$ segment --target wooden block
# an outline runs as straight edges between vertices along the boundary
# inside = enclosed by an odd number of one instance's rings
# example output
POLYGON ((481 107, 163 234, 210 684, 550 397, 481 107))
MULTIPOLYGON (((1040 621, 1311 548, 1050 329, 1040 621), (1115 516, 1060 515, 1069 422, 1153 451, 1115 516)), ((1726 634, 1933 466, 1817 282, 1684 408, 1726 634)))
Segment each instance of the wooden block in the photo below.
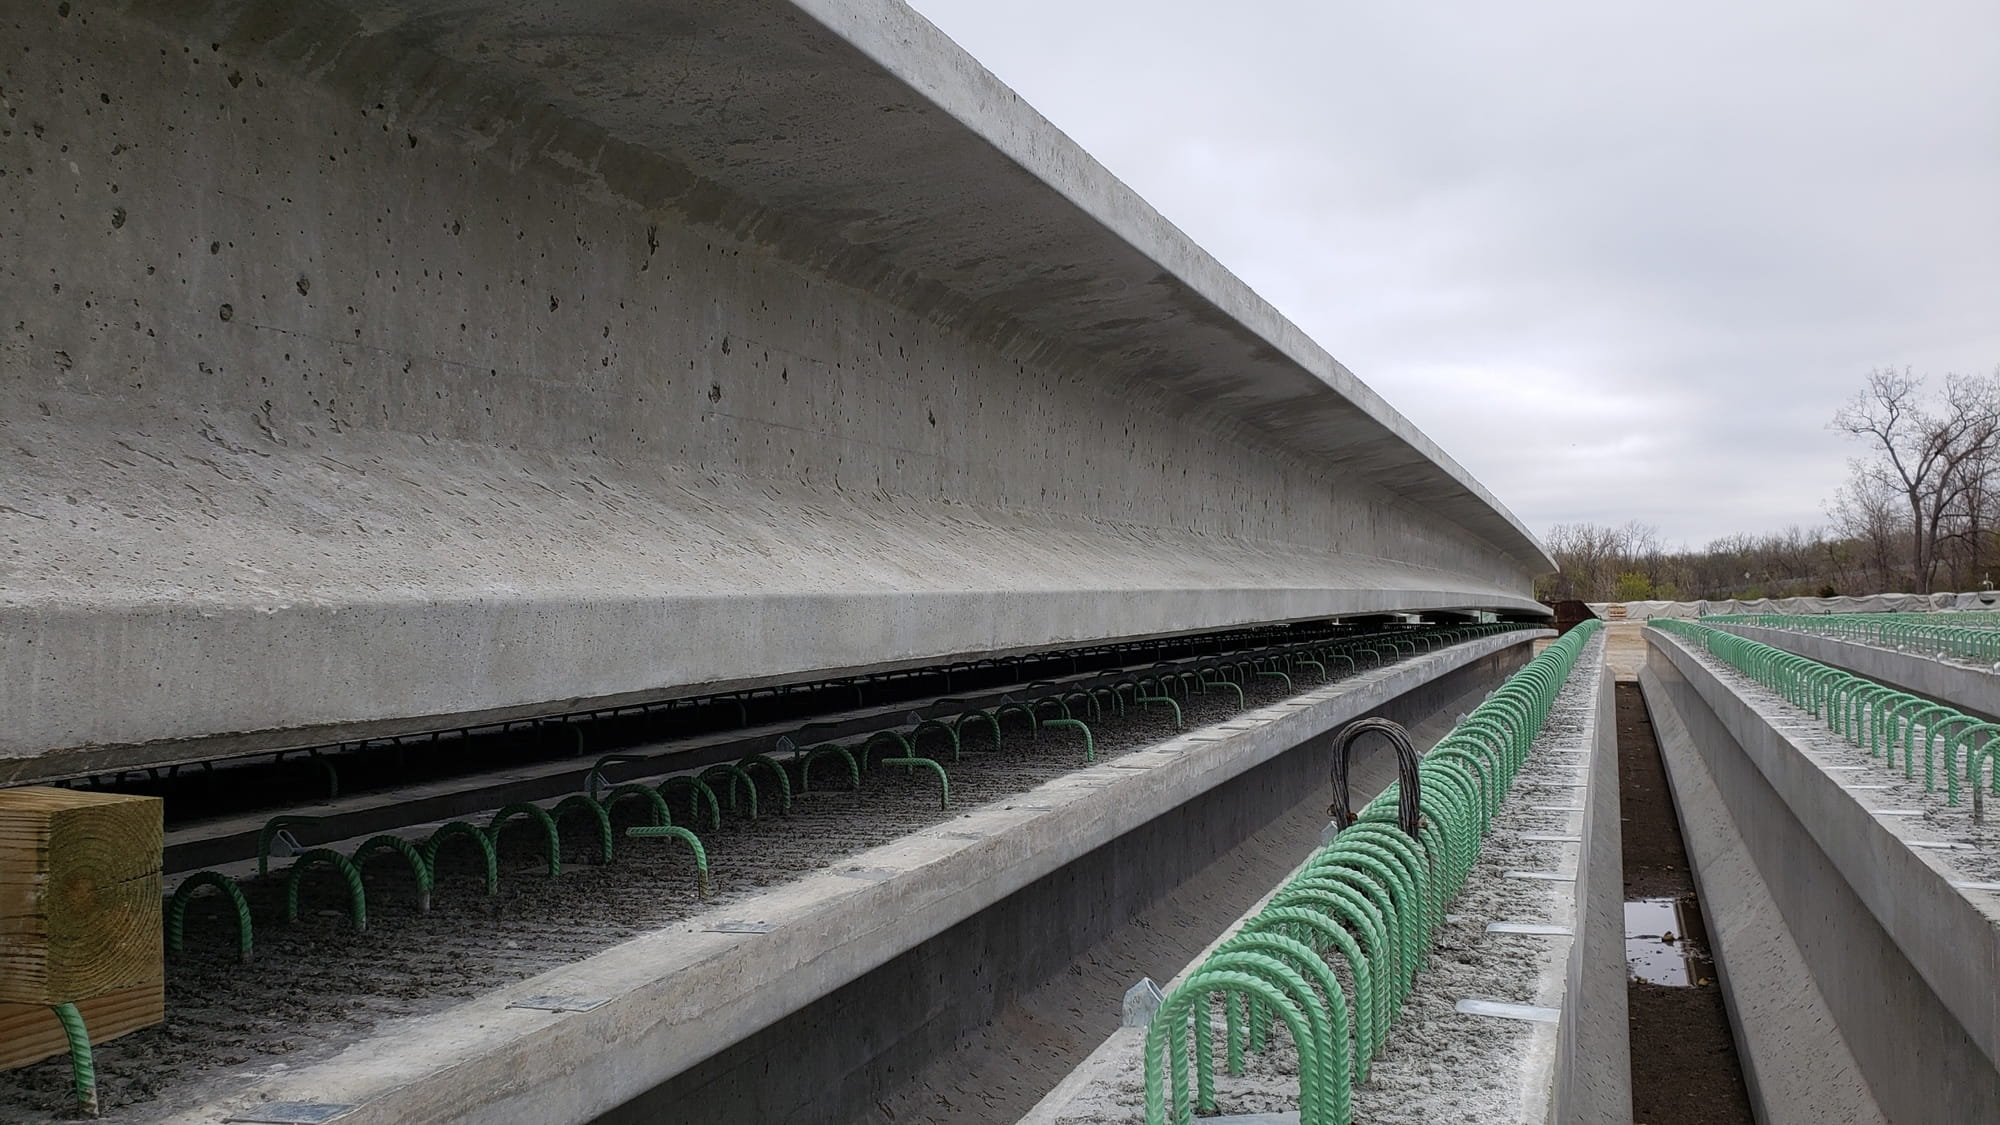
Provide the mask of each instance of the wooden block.
MULTIPOLYGON (((46 1005, 0 1003, 0 1071, 23 1067, 68 1052, 68 1041, 53 1011, 46 1005)), ((76 1002, 94 1045, 164 1020, 164 982, 158 981, 76 1002)))
POLYGON ((162 921, 162 803, 156 798, 80 792, 56 788, 0 789, 0 1001, 34 1005, 81 1001, 160 982, 164 976, 162 921))

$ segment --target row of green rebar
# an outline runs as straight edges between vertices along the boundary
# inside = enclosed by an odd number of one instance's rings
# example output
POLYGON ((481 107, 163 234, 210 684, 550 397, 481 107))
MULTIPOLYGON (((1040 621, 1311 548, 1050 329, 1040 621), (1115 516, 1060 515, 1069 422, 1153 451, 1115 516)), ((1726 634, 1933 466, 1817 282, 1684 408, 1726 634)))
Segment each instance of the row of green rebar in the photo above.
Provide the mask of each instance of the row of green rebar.
POLYGON ((1265 1048, 1274 1020, 1283 1020, 1299 1055, 1300 1125, 1350 1125, 1352 1086, 1365 1080, 1430 948, 1433 933, 1476 863, 1481 843, 1579 655, 1601 624, 1589 621, 1567 633, 1508 680, 1436 745, 1417 765, 1420 821, 1413 835, 1399 826, 1400 783, 1391 785, 1313 857, 1268 903, 1165 998, 1149 1024, 1144 1050, 1146 1116, 1149 1125, 1183 1124, 1215 1110, 1212 1003, 1220 998, 1225 1014, 1226 1066, 1240 1075, 1246 1051, 1265 1048), (1328 965, 1337 958, 1346 964, 1355 989, 1349 997, 1328 965), (1193 1040, 1194 1090, 1188 1080, 1190 1023, 1193 1040))
POLYGON ((1987 664, 2000 663, 2000 612, 1965 611, 1918 614, 1748 615, 1721 615, 1702 619, 1706 624, 1755 626, 1814 634, 1924 655, 1987 664))
MULTIPOLYGON (((1044 729, 1074 731, 1081 738, 1084 762, 1095 760, 1095 738, 1089 723, 1132 707, 1167 706, 1180 726, 1182 701, 1225 688, 1243 706, 1245 686, 1258 678, 1273 678, 1293 687, 1293 676, 1310 667, 1328 682, 1340 664, 1353 671, 1518 626, 1491 624, 1418 628, 1353 638, 1307 641, 1254 652, 1163 663, 1144 673, 1088 684, 1031 683, 1022 697, 989 709, 969 708, 951 720, 917 719, 910 731, 894 728, 869 732, 852 746, 833 743, 803 745, 791 735, 777 740, 777 748, 792 750, 788 761, 756 751, 692 774, 675 774, 653 787, 633 782, 604 788, 607 766, 650 761, 642 755, 603 755, 585 777, 585 792, 565 797, 549 809, 523 802, 501 808, 484 827, 460 820, 444 824, 420 844, 389 833, 369 838, 350 856, 324 847, 299 851, 286 874, 285 921, 297 922, 302 881, 315 867, 331 868, 344 882, 353 928, 367 928, 367 898, 362 869, 377 856, 398 856, 414 872, 418 912, 428 911, 442 849, 457 840, 476 850, 483 865, 485 894, 498 893, 498 838, 513 823, 529 824, 542 842, 549 876, 561 875, 560 820, 580 816, 595 834, 598 862, 613 862, 612 810, 629 799, 642 803, 652 823, 626 832, 629 837, 673 836, 687 844, 696 861, 699 895, 708 894, 710 879, 705 846, 692 830, 675 825, 670 800, 685 797, 688 819, 720 830, 723 807, 756 820, 762 810, 757 774, 770 780, 780 813, 790 813, 795 793, 810 792, 815 764, 832 760, 853 789, 862 788, 864 775, 876 765, 928 771, 938 777, 941 808, 950 806, 950 779, 942 758, 948 746, 952 762, 960 759, 970 727, 983 726, 998 751, 1010 719, 1038 742, 1044 729)), ((165 927, 169 950, 183 949, 184 919, 192 899, 205 889, 228 898, 236 916, 240 957, 252 957, 253 930, 250 906, 235 880, 206 870, 185 878, 168 903, 165 927)), ((286 813, 267 820, 258 837, 258 875, 268 874, 270 850, 282 831, 318 825, 325 818, 286 813)))
POLYGON ((1883 757, 1885 768, 1895 769, 1899 747, 1905 779, 1916 779, 1917 757, 1921 752, 1923 786, 1934 792, 1942 775, 1948 805, 1957 805, 1962 782, 1973 790, 1976 820, 1983 820, 1983 792, 1978 784, 1983 767, 1993 769, 1992 790, 2000 794, 2000 768, 1992 767, 2000 750, 2000 727, 1949 707, 1721 629, 1683 620, 1655 619, 1649 626, 1703 645, 1706 651, 1813 716, 1858 748, 1865 746, 1871 757, 1883 757))

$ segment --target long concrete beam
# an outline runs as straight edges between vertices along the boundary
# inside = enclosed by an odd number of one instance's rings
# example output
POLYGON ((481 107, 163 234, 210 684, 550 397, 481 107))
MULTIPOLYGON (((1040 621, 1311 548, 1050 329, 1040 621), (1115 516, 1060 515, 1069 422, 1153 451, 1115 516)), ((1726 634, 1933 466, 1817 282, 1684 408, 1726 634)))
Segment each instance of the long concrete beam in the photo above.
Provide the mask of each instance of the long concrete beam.
POLYGON ((1088 640, 1410 608, 1539 612, 1528 585, 1550 560, 1514 517, 1400 415, 920 17, 893 0, 409 3, 368 0, 84 0, 11 12, 0 72, 0 162, 8 201, 0 222, 0 640, 0 756, 104 769, 454 723, 584 702, 646 698, 1088 640))
POLYGON ((1991 985, 2000 969, 2000 914, 1986 881, 1967 878, 1959 864, 1975 864, 1964 835, 1983 835, 1960 810, 1920 809, 1922 788, 1856 751, 1812 721, 1775 713, 1779 697, 1731 681, 1698 645, 1652 629, 1642 687, 1656 722, 1758 1119, 1780 1125, 1830 1122, 1987 1120, 2000 1099, 2000 1010, 1991 985))

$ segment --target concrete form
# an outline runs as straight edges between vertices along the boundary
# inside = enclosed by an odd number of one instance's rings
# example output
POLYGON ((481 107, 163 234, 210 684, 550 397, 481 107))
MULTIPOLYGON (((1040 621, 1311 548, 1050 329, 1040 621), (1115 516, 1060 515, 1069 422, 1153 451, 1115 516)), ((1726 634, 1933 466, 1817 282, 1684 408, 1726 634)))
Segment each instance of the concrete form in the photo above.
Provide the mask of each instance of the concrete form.
POLYGON ((896 0, 578 0, 111 0, 10 7, 0 79, 0 713, 0 759, 40 757, 71 773, 210 756, 978 653, 1327 615, 1474 608, 1538 615, 1529 577, 1551 565, 1535 538, 1428 439, 930 25, 896 0))
POLYGON ((1991 722, 2000 711, 2000 672, 1935 657, 1927 653, 1912 653, 1801 631, 1737 624, 1719 624, 1715 627, 1953 707, 1991 722))
POLYGON ((1649 631, 1652 651, 1641 681, 1658 731, 1750 1091, 1761 1122, 1987 1121, 2000 1103, 2000 1006, 1991 987, 2000 968, 2000 909, 1990 893, 1961 887, 1967 880, 1937 850, 1912 846, 1937 831, 1870 807, 1860 781, 1870 767, 1830 764, 1813 720, 1789 718, 1776 695, 1736 685, 1719 666, 1673 636, 1649 631))

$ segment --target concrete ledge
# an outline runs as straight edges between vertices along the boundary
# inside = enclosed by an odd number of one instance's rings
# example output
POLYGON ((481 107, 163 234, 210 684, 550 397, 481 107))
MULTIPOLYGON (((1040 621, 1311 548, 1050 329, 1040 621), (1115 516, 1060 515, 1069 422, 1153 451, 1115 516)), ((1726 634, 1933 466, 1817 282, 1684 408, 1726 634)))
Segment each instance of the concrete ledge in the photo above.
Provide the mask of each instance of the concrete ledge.
MULTIPOLYGON (((1992 987, 2000 965, 2000 909, 1952 885, 1957 876, 1934 855, 1905 844, 1900 818, 1878 817, 1809 753, 1805 742, 1816 726, 1781 720, 1725 680, 1708 660, 1673 636, 1649 632, 1648 689, 1680 718, 1717 792, 1802 961, 1882 1114, 1895 1121, 1970 1121, 1987 1119, 2000 1101, 2000 1076, 1994 1062, 2000 1041, 2000 1001, 1992 987)), ((1731 920, 1719 917, 1718 934, 1731 935, 1731 920)), ((1760 1082, 1777 1072, 1759 1062, 1760 1082)), ((1700 830, 1691 824, 1686 833, 1692 846, 1700 830)), ((1791 1057, 1777 1066, 1810 1064, 1791 1057)), ((1770 955, 1784 961, 1781 942, 1770 955)))
MULTIPOLYGON (((1624 945, 1624 898, 1619 763, 1614 676, 1607 664, 1600 663, 1589 742, 1590 770, 1584 801, 1576 892, 1577 940, 1571 945, 1554 1077, 1551 1122, 1555 1125, 1623 1125, 1632 1115, 1627 979, 1624 945)), ((1601 655, 1610 652, 1608 636, 1601 655)))
POLYGON ((950 835, 928 831, 852 857, 840 868, 869 872, 866 880, 829 871, 727 906, 430 1017, 399 1021, 323 1063, 257 1080, 247 1088, 168 1118, 179 1125, 210 1125, 235 1110, 267 1099, 360 1103, 342 1125, 395 1125, 453 1121, 587 1122, 1127 832, 1345 722, 1460 667, 1547 633, 1526 631, 1477 640, 1357 676, 1068 776, 948 821, 950 835), (514 999, 553 993, 609 998, 590 1012, 557 1014, 506 1007, 514 999), (773 924, 769 933, 715 932, 713 926, 746 921, 773 924))
POLYGON ((1738 624, 1719 624, 1712 626, 1911 693, 1941 702, 1990 722, 2000 711, 2000 673, 1965 664, 1958 664, 1917 653, 1903 652, 1806 632, 1738 624))
MULTIPOLYGON (((1571 812, 1582 844, 1542 842, 1554 834, 1544 829, 1526 837, 1544 854, 1534 862, 1557 870, 1560 879, 1509 880, 1489 853, 1453 910, 1500 910, 1499 915, 1454 917, 1447 924, 1481 929, 1490 920, 1534 918, 1562 926, 1567 934, 1536 936, 1533 946, 1505 951, 1505 972, 1483 983, 1493 996, 1563 1011, 1557 1024, 1496 1019, 1473 1032, 1484 1041, 1508 1043, 1500 1075, 1453 1073, 1431 1056, 1441 1038, 1439 1021, 1488 1020, 1459 1014, 1439 977, 1452 970, 1439 958, 1436 977, 1421 974, 1369 1083, 1355 1089, 1355 1120, 1473 1120, 1520 1125, 1629 1125, 1631 1112, 1619 825, 1614 683, 1602 660, 1606 645, 1599 639, 1581 657, 1557 707, 1585 694, 1571 724, 1544 732, 1504 807, 1502 817, 1518 817, 1539 802, 1580 800, 1582 812, 1571 812), (1478 1079, 1486 1088, 1477 1099, 1459 1099, 1458 1086, 1478 1079), (1578 848, 1570 873, 1568 848, 1578 848), (1575 783, 1580 768, 1588 771, 1581 786, 1575 783)), ((1023 1125, 1139 1120, 1136 1110, 1111 1093, 1140 1072, 1145 1029, 1119 1029, 1021 1120, 1023 1125), (1123 1115, 1106 1116, 1115 1101, 1123 1115)), ((1211 951, 1263 907, 1269 894, 1211 944, 1211 951)), ((1206 950, 1163 987, 1169 990, 1202 963, 1206 950)), ((1496 824, 1493 842, 1519 831, 1496 824)), ((1538 817, 1564 813, 1536 809, 1538 817)))
POLYGON ((1645 668, 1640 678, 1666 767, 1749 1094, 1761 1125, 1866 1125, 1886 1121, 1777 906, 1731 817, 1701 749, 1726 747, 1730 739, 1704 705, 1680 692, 1669 691, 1660 672, 1645 668), (1690 717, 1703 736, 1690 734, 1690 717))

